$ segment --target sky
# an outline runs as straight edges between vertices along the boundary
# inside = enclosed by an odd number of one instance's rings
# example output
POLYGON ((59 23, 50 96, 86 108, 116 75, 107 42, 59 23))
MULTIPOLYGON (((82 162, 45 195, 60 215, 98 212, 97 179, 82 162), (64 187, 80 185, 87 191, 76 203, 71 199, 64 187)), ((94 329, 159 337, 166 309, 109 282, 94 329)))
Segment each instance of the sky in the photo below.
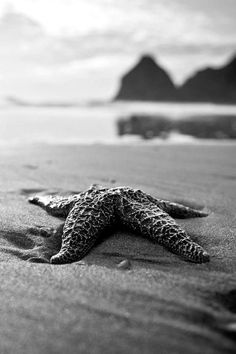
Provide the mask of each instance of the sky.
POLYGON ((0 97, 15 96, 26 99, 45 100, 78 100, 111 98, 118 88, 121 76, 134 65, 142 54, 151 54, 170 74, 178 85, 195 71, 205 66, 221 66, 236 53, 236 0, 228 0, 97 0, 0 0, 0 97))

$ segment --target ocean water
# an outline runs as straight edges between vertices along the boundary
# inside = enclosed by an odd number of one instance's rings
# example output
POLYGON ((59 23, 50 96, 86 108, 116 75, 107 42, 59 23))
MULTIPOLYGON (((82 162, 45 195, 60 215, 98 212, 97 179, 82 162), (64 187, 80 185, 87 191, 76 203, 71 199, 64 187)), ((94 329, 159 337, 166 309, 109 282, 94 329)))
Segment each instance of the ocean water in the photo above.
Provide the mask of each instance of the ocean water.
POLYGON ((123 144, 140 143, 172 143, 197 142, 197 139, 187 136, 182 136, 176 133, 171 134, 169 138, 163 142, 161 139, 155 139, 147 142, 136 136, 130 136, 118 137, 116 122, 120 117, 127 117, 131 114, 149 114, 164 115, 176 119, 193 115, 232 114, 236 116, 236 105, 193 104, 150 103, 142 103, 138 102, 126 103, 118 102, 114 103, 91 105, 85 105, 70 107, 38 107, 26 106, 4 105, 0 107, 0 145, 11 144, 46 143, 51 144, 73 144, 80 143, 84 144, 99 143, 123 144))

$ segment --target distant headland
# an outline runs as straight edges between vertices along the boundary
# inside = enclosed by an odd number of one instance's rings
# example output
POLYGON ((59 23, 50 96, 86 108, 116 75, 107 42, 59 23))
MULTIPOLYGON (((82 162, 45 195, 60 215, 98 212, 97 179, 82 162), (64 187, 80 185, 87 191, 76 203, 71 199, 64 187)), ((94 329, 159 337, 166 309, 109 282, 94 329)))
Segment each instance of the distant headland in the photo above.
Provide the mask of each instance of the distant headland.
POLYGON ((180 86, 175 85, 166 71, 156 62, 152 56, 148 55, 144 55, 134 67, 122 77, 120 87, 114 99, 115 100, 128 100, 151 101, 193 102, 232 103, 236 103, 236 56, 225 65, 219 68, 206 68, 197 72, 180 86))

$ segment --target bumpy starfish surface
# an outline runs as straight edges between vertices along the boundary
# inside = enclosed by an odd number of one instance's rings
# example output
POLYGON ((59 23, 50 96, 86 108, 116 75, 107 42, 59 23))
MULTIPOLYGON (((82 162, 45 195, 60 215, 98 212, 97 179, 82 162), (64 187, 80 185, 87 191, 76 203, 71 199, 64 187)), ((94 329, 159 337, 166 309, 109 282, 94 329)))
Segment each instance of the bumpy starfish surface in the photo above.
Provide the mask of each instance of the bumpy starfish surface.
POLYGON ((93 185, 86 191, 68 197, 52 196, 37 196, 29 199, 29 202, 40 206, 46 210, 50 215, 67 218, 66 219, 62 232, 62 244, 61 249, 58 254, 52 256, 50 262, 56 264, 69 263, 79 260, 87 254, 92 247, 99 236, 108 228, 112 226, 124 226, 133 232, 141 234, 162 245, 172 252, 183 257, 185 259, 192 262, 201 263, 209 261, 209 255, 201 246, 191 240, 184 230, 178 225, 172 217, 180 218, 197 217, 203 217, 208 215, 207 213, 184 206, 180 204, 154 198, 140 190, 134 189, 128 187, 104 188, 93 185))

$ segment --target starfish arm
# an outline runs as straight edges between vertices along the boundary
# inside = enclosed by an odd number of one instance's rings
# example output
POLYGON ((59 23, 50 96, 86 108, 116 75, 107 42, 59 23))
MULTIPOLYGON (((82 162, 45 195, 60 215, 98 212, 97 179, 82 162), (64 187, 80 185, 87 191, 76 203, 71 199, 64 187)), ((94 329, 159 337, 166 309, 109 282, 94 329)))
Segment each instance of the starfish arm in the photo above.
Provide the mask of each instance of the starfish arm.
POLYGON ((50 215, 58 217, 62 217, 66 218, 70 211, 78 200, 80 195, 79 194, 75 194, 67 197, 57 196, 48 195, 42 196, 37 196, 27 199, 31 203, 39 206, 48 212, 50 215))
POLYGON ((154 241, 162 245, 172 252, 183 257, 184 258, 189 261, 200 263, 209 261, 209 256, 205 250, 199 245, 191 240, 184 230, 182 230, 178 224, 165 212, 153 204, 141 204, 127 198, 122 198, 120 204, 119 211, 119 215, 121 222, 132 230, 150 238, 154 241))
POLYGON ((177 203, 164 200, 159 200, 158 203, 160 208, 161 208, 172 217, 175 218, 190 218, 201 217, 205 217, 209 215, 207 212, 200 210, 194 209, 184 205, 177 203))
POLYGON ((94 244, 101 233, 103 233, 105 229, 113 225, 116 219, 115 210, 114 196, 110 196, 107 192, 94 198, 87 194, 80 202, 76 203, 67 218, 64 226, 62 238, 62 244, 60 252, 51 258, 50 262, 56 264, 69 263, 80 260, 82 258, 87 254, 94 244))
POLYGON ((133 190, 134 199, 140 202, 149 202, 155 205, 163 210, 172 217, 175 218, 187 218, 200 217, 204 217, 208 216, 208 213, 203 211, 194 209, 184 205, 178 203, 172 202, 165 200, 158 199, 146 193, 141 190, 133 190))

